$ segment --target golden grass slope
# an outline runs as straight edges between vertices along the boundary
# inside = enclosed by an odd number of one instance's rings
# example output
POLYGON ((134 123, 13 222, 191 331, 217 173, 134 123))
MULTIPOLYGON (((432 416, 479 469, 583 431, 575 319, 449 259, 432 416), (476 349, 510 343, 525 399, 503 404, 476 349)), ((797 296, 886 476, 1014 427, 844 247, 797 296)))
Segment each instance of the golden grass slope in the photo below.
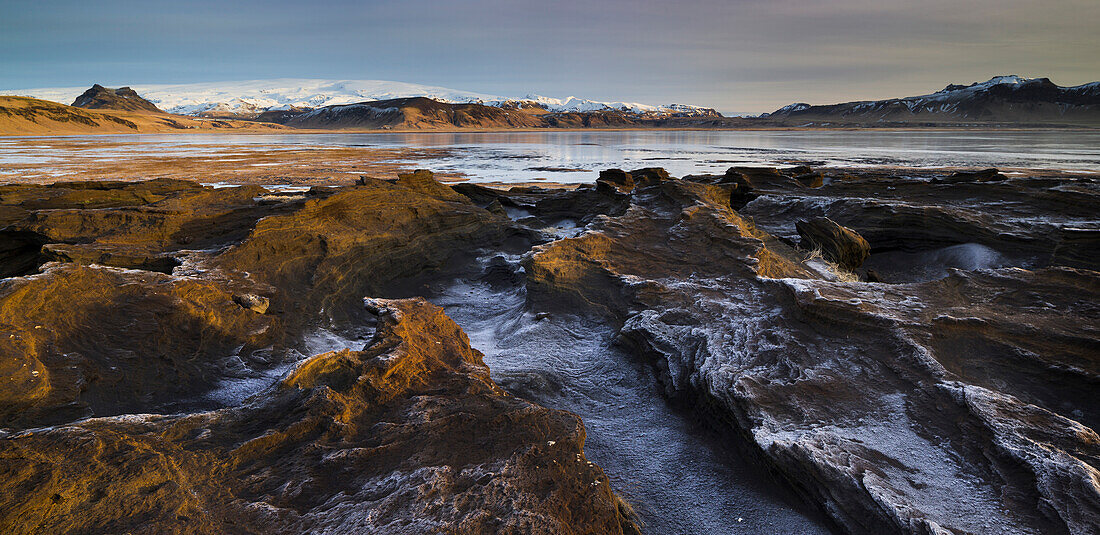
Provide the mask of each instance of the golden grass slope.
POLYGON ((287 129, 280 125, 243 121, 202 119, 164 113, 111 110, 89 110, 27 97, 0 96, 0 135, 115 134, 187 132, 210 132, 231 131, 244 133, 277 131, 287 129))

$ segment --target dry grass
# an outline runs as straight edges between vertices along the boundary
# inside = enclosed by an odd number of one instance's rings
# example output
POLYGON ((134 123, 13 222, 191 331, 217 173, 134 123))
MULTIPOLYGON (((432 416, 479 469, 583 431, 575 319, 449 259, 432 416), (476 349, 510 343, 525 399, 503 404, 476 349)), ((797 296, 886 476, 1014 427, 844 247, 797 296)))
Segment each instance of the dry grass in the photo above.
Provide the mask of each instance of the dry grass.
POLYGON ((189 132, 278 133, 292 130, 280 125, 243 121, 203 119, 165 113, 79 108, 48 101, 24 97, 0 96, 0 135, 57 135, 80 134, 113 134, 189 132))
POLYGON ((835 263, 827 259, 820 248, 815 248, 807 254, 805 261, 817 260, 828 267, 829 271, 835 276, 838 281, 843 282, 860 282, 859 276, 852 272, 842 268, 835 263))

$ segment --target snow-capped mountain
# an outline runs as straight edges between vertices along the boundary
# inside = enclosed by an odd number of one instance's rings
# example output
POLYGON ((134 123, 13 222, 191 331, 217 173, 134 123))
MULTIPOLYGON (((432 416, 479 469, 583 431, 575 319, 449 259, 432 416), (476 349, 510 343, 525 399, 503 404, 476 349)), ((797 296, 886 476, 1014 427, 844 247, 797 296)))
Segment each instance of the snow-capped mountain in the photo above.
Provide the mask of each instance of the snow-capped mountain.
MULTIPOLYGON (((658 106, 626 102, 604 102, 572 97, 562 99, 533 95, 516 98, 402 82, 375 80, 274 79, 207 83, 135 85, 130 86, 142 97, 168 112, 187 115, 214 114, 253 115, 261 112, 322 107, 410 97, 425 97, 448 103, 477 103, 499 107, 513 106, 519 104, 533 104, 553 112, 584 112, 614 110, 642 114, 652 113, 709 114, 714 111, 707 108, 683 105, 658 106)), ((73 88, 47 88, 0 91, 0 94, 26 96, 68 104, 85 91, 86 87, 73 88)))
POLYGON ((965 85, 952 84, 937 92, 918 96, 871 101, 861 101, 829 105, 791 104, 761 117, 775 121, 790 121, 799 124, 818 124, 971 123, 1091 124, 1100 122, 1100 82, 1068 87, 1057 86, 1047 78, 1027 78, 1011 75, 994 77, 987 81, 965 85))

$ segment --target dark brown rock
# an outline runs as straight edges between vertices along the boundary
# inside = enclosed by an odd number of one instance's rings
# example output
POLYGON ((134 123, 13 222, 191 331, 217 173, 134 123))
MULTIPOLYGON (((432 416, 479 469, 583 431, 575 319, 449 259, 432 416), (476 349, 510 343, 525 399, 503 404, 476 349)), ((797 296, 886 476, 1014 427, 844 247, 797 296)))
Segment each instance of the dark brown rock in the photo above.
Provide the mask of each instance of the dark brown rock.
POLYGON ((433 180, 428 172, 400 176, 396 184, 373 180, 326 197, 307 200, 301 208, 291 213, 267 217, 258 222, 249 236, 217 257, 213 263, 219 268, 247 275, 250 279, 276 289, 271 298, 271 310, 280 314, 292 313, 294 322, 309 323, 352 320, 361 314, 357 296, 383 293, 396 279, 413 277, 427 270, 440 267, 478 248, 503 240, 510 221, 475 205, 468 198, 433 180))
POLYGON ((6 387, 0 391, 0 427, 39 425, 66 421, 83 416, 147 411, 187 398, 193 398, 216 386, 235 359, 271 344, 277 338, 278 326, 273 319, 243 309, 232 300, 233 294, 216 282, 177 278, 154 272, 91 267, 68 264, 51 264, 45 273, 32 278, 11 278, 0 283, 0 375, 6 387))
POLYGON ((869 173, 862 176, 833 181, 821 188, 809 189, 798 186, 777 184, 757 187, 753 201, 738 210, 765 230, 780 237, 798 239, 795 221, 826 217, 860 234, 870 243, 873 251, 923 252, 963 244, 979 244, 1017 261, 1025 260, 1029 266, 1062 265, 1100 270, 1100 241, 1089 238, 1096 233, 1095 210, 1091 207, 1100 203, 1100 184, 1076 178, 1015 178, 993 182, 934 185, 925 180, 869 173))
POLYGON ((205 188, 193 182, 174 180, 154 180, 134 183, 104 182, 0 186, 0 208, 7 208, 12 220, 0 230, 0 272, 10 275, 30 274, 42 263, 49 260, 170 272, 178 263, 171 254, 178 250, 215 248, 245 237, 256 221, 263 216, 280 213, 296 205, 294 201, 266 205, 255 200, 267 191, 256 186, 221 189, 205 188))
POLYGON ((1005 175, 1001 174, 998 169, 994 168, 971 171, 957 171, 946 177, 936 177, 932 179, 933 183, 953 184, 967 182, 989 182, 1006 180, 1005 175))
POLYGON ((823 186, 824 182, 824 175, 818 171, 814 171, 801 174, 793 175, 792 178, 805 186, 811 188, 817 188, 823 186))
POLYGON ((1100 333, 1100 276, 1094 271, 1069 269, 958 271, 939 281, 901 285, 826 281, 781 248, 766 233, 741 219, 704 185, 670 181, 636 196, 625 214, 597 221, 584 236, 540 246, 527 264, 529 300, 538 310, 563 301, 603 311, 621 323, 619 342, 652 362, 667 392, 722 420, 805 498, 819 505, 845 532, 858 533, 1018 532, 1023 533, 1090 533, 1100 528, 1100 493, 1093 483, 1100 458, 1096 389, 1100 368, 1093 346, 1100 333))
POLYGON ((267 310, 270 304, 270 300, 268 298, 254 294, 238 294, 233 296, 233 301, 242 307, 253 311, 259 314, 264 314, 267 310))
POLYGON ((143 415, 93 419, 73 424, 0 437, 0 524, 9 533, 86 533, 116 531, 135 533, 264 533, 345 532, 424 533, 449 530, 467 533, 638 533, 625 505, 611 492, 604 472, 583 457, 584 429, 576 415, 541 407, 506 394, 490 380, 488 370, 461 330, 436 307, 420 300, 367 300, 367 306, 379 315, 376 337, 362 350, 327 353, 311 358, 273 387, 238 408, 175 416, 143 415))
POLYGON ((597 184, 604 183, 623 193, 628 193, 634 189, 634 181, 632 175, 620 169, 608 169, 600 172, 597 180, 597 184))
POLYGON ((630 171, 629 174, 637 187, 642 187, 651 185, 671 179, 669 174, 664 168, 645 168, 630 171))

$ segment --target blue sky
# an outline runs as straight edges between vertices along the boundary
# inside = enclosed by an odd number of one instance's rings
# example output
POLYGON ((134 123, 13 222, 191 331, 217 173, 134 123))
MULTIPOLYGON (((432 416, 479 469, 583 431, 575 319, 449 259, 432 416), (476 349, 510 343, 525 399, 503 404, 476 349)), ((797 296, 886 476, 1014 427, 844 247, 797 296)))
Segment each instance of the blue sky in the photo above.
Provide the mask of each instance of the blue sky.
POLYGON ((1100 80, 1100 2, 1071 0, 1028 1, 1010 0, 840 0, 558 1, 465 0, 240 2, 236 1, 0 0, 0 88, 198 82, 289 77, 398 80, 515 97, 530 93, 652 103, 685 103, 712 106, 726 112, 765 112, 794 101, 821 103, 910 95, 934 91, 949 83, 969 83, 1000 74, 1047 77, 1064 86, 1100 80))

